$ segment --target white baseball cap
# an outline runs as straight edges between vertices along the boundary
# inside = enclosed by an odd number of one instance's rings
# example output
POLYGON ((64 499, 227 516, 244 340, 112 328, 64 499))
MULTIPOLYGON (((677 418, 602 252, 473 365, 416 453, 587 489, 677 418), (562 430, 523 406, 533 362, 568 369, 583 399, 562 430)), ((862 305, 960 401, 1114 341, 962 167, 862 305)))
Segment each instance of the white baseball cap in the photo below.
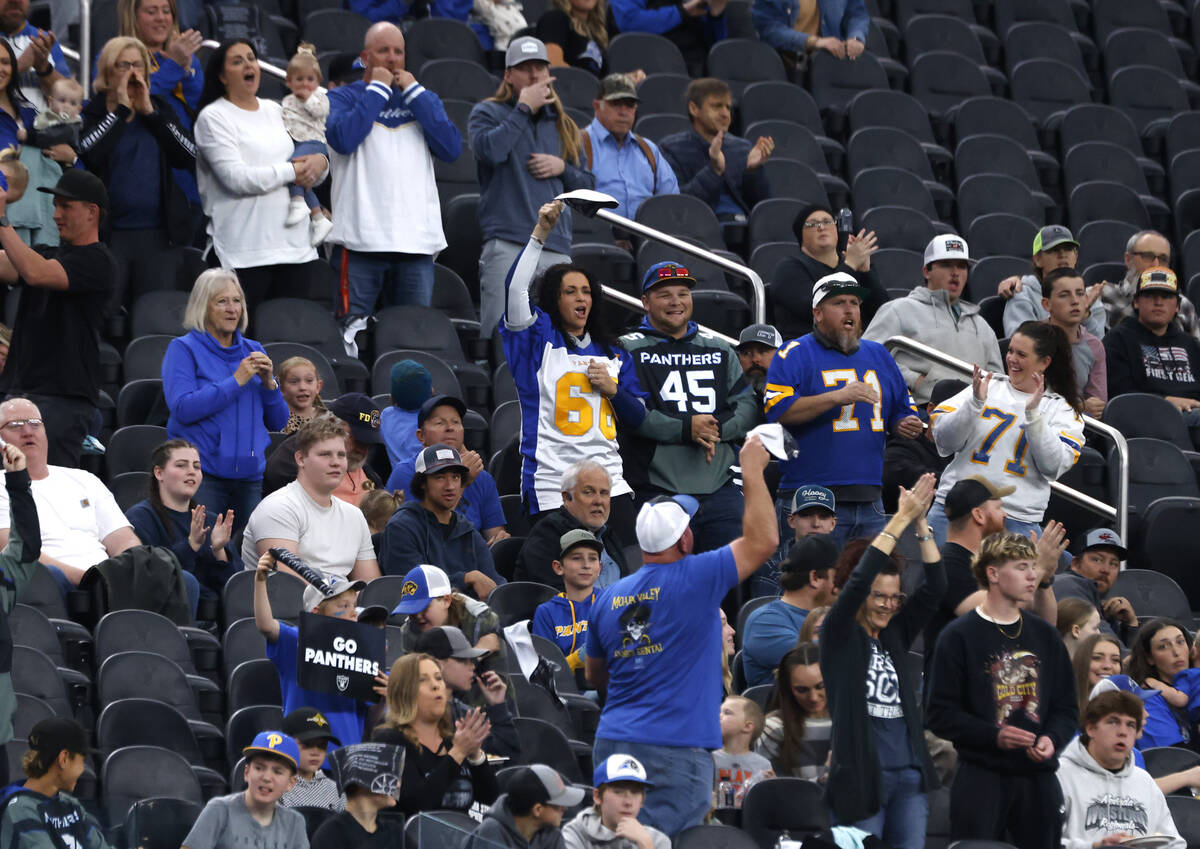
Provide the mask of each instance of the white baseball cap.
POLYGON ((431 599, 452 594, 452 588, 449 578, 443 570, 434 565, 418 565, 406 573, 402 586, 401 601, 392 609, 392 614, 414 614, 423 611, 429 604, 431 599))
POLYGON ((643 505, 636 519, 636 533, 639 545, 644 552, 654 554, 667 550, 679 540, 687 528, 691 518, 698 510, 699 504, 696 499, 686 495, 658 496, 643 505))
POLYGON ((970 258, 967 242, 964 238, 955 234, 939 234, 930 241, 925 249, 923 265, 927 266, 934 262, 944 260, 963 260, 973 265, 977 261, 970 258))
POLYGON ((652 782, 648 780, 645 769, 641 762, 632 756, 625 754, 613 754, 603 761, 594 769, 593 786, 598 787, 605 784, 616 782, 630 782, 653 786, 652 782))
POLYGON ((861 301, 865 299, 869 293, 868 289, 860 284, 852 275, 844 272, 834 272, 815 281, 812 292, 812 302, 813 308, 821 304, 825 299, 843 294, 849 294, 856 295, 861 301))

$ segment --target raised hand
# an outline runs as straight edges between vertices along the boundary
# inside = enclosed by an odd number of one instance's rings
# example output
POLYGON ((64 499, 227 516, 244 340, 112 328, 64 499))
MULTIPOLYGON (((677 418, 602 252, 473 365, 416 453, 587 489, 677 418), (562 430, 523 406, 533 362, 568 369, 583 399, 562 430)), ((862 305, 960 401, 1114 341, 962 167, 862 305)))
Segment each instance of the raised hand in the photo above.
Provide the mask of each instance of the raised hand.
POLYGON ((4 444, 2 455, 4 468, 6 472, 15 472, 24 470, 26 467, 26 459, 24 453, 17 446, 10 444, 4 444))
POLYGON ((1036 371, 1033 375, 1035 386, 1035 390, 1031 395, 1026 404, 1026 415, 1029 416, 1036 412, 1044 395, 1045 385, 1045 378, 1043 373, 1036 371))
POLYGON ((191 510, 191 518, 188 539, 189 546, 193 551, 197 551, 202 547, 205 537, 205 518, 206 508, 202 503, 191 510))
POLYGON ((617 393, 617 385, 605 363, 593 359, 588 361, 587 376, 593 388, 606 398, 612 398, 617 393))
POLYGON ((545 80, 534 83, 524 88, 518 97, 518 103, 524 104, 535 114, 545 106, 554 101, 554 94, 552 86, 555 77, 549 77, 545 80))
POLYGON ((185 69, 190 68, 193 55, 202 46, 203 35, 194 29, 189 29, 170 41, 164 52, 171 60, 185 69))
POLYGON ((874 231, 860 230, 858 234, 849 234, 843 258, 846 265, 856 271, 865 272, 870 270, 870 256, 879 249, 877 237, 874 231))
POLYGON ((911 489, 900 487, 897 505, 896 515, 908 522, 927 514, 936 490, 936 476, 932 473, 927 473, 920 476, 911 489))
POLYGON ((772 137, 768 136, 763 136, 758 138, 754 145, 747 156, 747 170, 751 171, 760 167, 769 159, 773 152, 775 145, 772 137))
POLYGON ((985 372, 977 365, 973 365, 973 371, 972 382, 973 394, 976 400, 983 401, 987 399, 990 382, 993 376, 992 371, 985 372))
POLYGON ((210 546, 214 552, 219 552, 227 545, 232 535, 232 530, 234 522, 234 511, 230 509, 223 515, 218 513, 210 534, 210 546))
POLYGON ((718 175, 722 175, 725 169, 725 158, 722 150, 723 136, 723 131, 718 131, 714 136, 710 143, 708 153, 711 167, 718 175))

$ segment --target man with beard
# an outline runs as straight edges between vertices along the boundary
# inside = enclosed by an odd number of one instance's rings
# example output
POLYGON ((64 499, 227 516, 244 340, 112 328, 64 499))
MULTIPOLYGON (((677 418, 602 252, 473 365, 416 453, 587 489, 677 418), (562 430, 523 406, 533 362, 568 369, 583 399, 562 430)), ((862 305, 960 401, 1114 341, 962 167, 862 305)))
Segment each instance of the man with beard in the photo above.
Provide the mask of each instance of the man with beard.
POLYGON ((882 345, 861 338, 861 300, 867 292, 854 277, 838 271, 817 280, 812 290, 814 332, 786 343, 775 356, 768 369, 764 408, 768 422, 782 422, 795 438, 800 452, 796 459, 782 462, 782 478, 775 502, 782 530, 797 487, 812 484, 828 487, 836 499, 837 524, 830 536, 840 549, 848 539, 877 535, 887 521, 881 503, 883 452, 888 431, 910 439, 920 436, 924 428, 897 364, 882 345))
MULTIPOLYGON (((1145 271, 1154 267, 1171 267, 1172 246, 1163 234, 1154 230, 1142 230, 1132 235, 1126 244, 1123 260, 1127 270, 1123 279, 1115 283, 1105 282, 1101 299, 1107 311, 1107 327, 1113 330, 1125 319, 1136 314, 1135 304, 1139 280, 1145 271)), ((1180 325, 1188 334, 1200 338, 1200 325, 1197 321, 1195 307, 1189 298, 1181 294, 1177 318, 1180 325)))
MULTIPOLYGON (((735 349, 746 381, 751 384, 757 396, 759 410, 761 410, 767 370, 774 355, 783 342, 782 336, 774 326, 769 324, 752 324, 742 331, 735 349)), ((763 420, 760 413, 759 424, 763 420)))
POLYGON ((1071 562, 1068 571, 1055 576, 1054 587, 1056 598, 1080 598, 1092 604, 1100 615, 1100 631, 1119 637, 1126 645, 1132 645, 1132 638, 1140 623, 1129 599, 1120 596, 1106 597, 1120 571, 1120 563, 1127 558, 1128 553, 1120 536, 1113 530, 1106 528, 1095 528, 1088 531, 1084 539, 1082 549, 1071 562))

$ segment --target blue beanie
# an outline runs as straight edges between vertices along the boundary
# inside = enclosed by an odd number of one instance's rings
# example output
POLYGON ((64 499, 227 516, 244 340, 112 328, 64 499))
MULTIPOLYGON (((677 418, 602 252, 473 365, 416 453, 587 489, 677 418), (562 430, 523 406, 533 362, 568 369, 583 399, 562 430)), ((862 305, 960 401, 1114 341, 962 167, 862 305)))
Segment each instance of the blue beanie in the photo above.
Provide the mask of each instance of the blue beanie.
POLYGON ((415 411, 430 397, 432 389, 432 380, 429 371, 418 362, 408 359, 395 363, 390 372, 391 394, 394 404, 402 409, 415 411))

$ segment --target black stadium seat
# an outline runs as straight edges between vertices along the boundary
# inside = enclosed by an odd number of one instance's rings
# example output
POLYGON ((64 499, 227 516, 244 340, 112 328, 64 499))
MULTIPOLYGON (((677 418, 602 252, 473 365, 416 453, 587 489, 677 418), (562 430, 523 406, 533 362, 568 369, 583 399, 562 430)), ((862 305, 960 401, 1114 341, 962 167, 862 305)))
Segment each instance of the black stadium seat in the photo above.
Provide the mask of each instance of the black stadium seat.
POLYGON ((1030 253, 1033 240, 1039 227, 1033 220, 1006 213, 991 213, 975 218, 968 229, 966 235, 972 255, 978 257, 997 255, 1022 256, 1030 253))
POLYGON ((443 98, 453 98, 476 103, 493 95, 498 87, 497 81, 483 66, 464 59, 454 58, 445 58, 426 61, 421 69, 421 80, 423 85, 443 98))
POLYGON ((1040 123, 1045 124, 1052 116, 1065 111, 1075 104, 1089 102, 1091 98, 1091 86, 1087 79, 1071 66, 1053 59, 1027 59, 1015 65, 1010 72, 1010 86, 1012 99, 1022 106, 1040 123))
POLYGON ((109 476, 134 471, 149 471, 151 455, 155 447, 167 440, 166 428, 160 426, 139 424, 120 428, 113 433, 109 440, 105 457, 109 476))
POLYGON ((1079 45, 1063 26, 1047 21, 1029 21, 1014 24, 1004 36, 1006 69, 1010 75, 1017 64, 1028 59, 1049 59, 1061 62, 1076 70, 1082 78, 1090 80, 1079 45))
POLYGON ((262 731, 281 728, 283 716, 281 708, 274 705, 257 705, 240 709, 230 716, 225 726, 226 758, 228 763, 236 764, 241 757, 243 748, 251 743, 256 735, 262 731))
POLYGON ((819 50, 810 61, 810 87, 815 101, 826 119, 826 124, 834 136, 840 135, 846 111, 854 97, 861 92, 876 89, 889 90, 887 74, 874 56, 866 51, 854 62, 843 61, 819 50))
POLYGON ((935 117, 945 116, 950 110, 964 99, 975 96, 985 96, 993 93, 993 86, 979 65, 960 54, 947 51, 933 51, 923 54, 911 63, 910 87, 913 94, 935 117))
POLYGON ((34 648, 18 644, 13 647, 13 661, 12 678, 14 691, 36 697, 47 704, 56 715, 68 717, 76 716, 75 705, 53 661, 42 652, 34 648))
POLYGON ((175 336, 161 334, 134 338, 126 348, 122 358, 124 380, 151 378, 162 379, 162 360, 168 346, 175 336))
POLYGON ((1109 102, 1128 115, 1141 134, 1154 133, 1165 133, 1172 118, 1190 108, 1188 97, 1178 79, 1170 73, 1159 68, 1144 66, 1131 66, 1117 70, 1111 77, 1109 83, 1109 102))
POLYGON ((1032 117, 1026 109, 1016 102, 995 97, 982 97, 965 100, 953 111, 954 135, 959 142, 972 135, 991 134, 1006 136, 1024 147, 1036 169, 1044 186, 1054 186, 1058 184, 1059 170, 1058 159, 1042 150, 1037 136, 1032 117))
POLYGON ((429 17, 413 21, 405 39, 406 57, 406 68, 423 80, 422 69, 427 61, 442 58, 452 58, 474 62, 481 66, 485 66, 485 56, 477 35, 469 26, 461 21, 444 17, 429 17))
POLYGON ((678 237, 690 236, 707 245, 718 246, 724 243, 720 224, 711 208, 700 199, 689 195, 659 195, 648 198, 639 208, 634 220, 649 226, 664 230, 678 237))
POLYGON ((859 226, 869 231, 874 231, 880 244, 913 251, 921 255, 929 242, 936 234, 949 231, 949 227, 909 208, 897 206, 883 206, 865 211, 858 216, 859 226))
POLYGON ((1108 180, 1091 180, 1073 187, 1068 194, 1068 223, 1073 231, 1078 231, 1085 223, 1102 218, 1124 221, 1141 229, 1150 228, 1151 220, 1141 199, 1135 191, 1122 184, 1108 180))
POLYGON ((1045 207, 1022 181, 1004 173, 984 173, 968 177, 960 184, 957 196, 959 230, 967 230, 976 218, 993 213, 1007 213, 1029 219, 1039 226, 1045 223, 1045 207))
POLYGON ((502 626, 507 626, 526 619, 531 619, 536 607, 553 596, 557 591, 553 588, 537 582, 517 581, 498 585, 489 595, 487 601, 488 605, 498 617, 502 626))
POLYGON ((986 173, 1001 173, 1017 179, 1027 187, 1044 207, 1048 207, 1054 202, 1043 190, 1043 186, 1028 151, 1016 140, 1006 135, 980 134, 961 137, 955 150, 955 173, 960 185, 969 176, 986 173))
POLYGON ((196 802, 159 796, 139 800, 130 806, 124 820, 123 833, 128 845, 148 849, 173 849, 182 845, 199 815, 201 808, 196 802))
POLYGON ((189 296, 188 292, 169 290, 157 290, 140 295, 132 305, 130 325, 130 335, 134 338, 150 335, 180 335, 184 334, 183 317, 189 296))
POLYGON ((687 75, 688 71, 684 58, 679 49, 674 43, 660 35, 642 32, 624 32, 612 39, 606 51, 610 72, 627 72, 640 69, 648 73, 669 73, 687 75))
POLYGON ((244 661, 232 670, 228 678, 226 695, 227 711, 230 715, 243 708, 258 705, 275 705, 282 706, 281 686, 278 674, 273 663, 264 657, 244 661))
POLYGON ((735 102, 739 101, 742 93, 748 85, 762 81, 786 81, 787 77, 782 60, 775 49, 756 39, 738 38, 727 38, 714 44, 708 53, 708 75, 725 80, 730 85, 735 102))
POLYGON ((775 777, 756 782, 746 791, 742 807, 742 829, 763 849, 772 849, 784 831, 793 839, 802 841, 804 837, 822 832, 831 827, 830 816, 822 796, 822 788, 814 782, 792 777, 775 777))
POLYGON ((131 806, 139 801, 169 793, 170 797, 184 800, 199 806, 205 802, 200 782, 186 759, 177 753, 160 747, 139 745, 126 747, 113 752, 105 760, 100 774, 104 806, 108 821, 116 823, 122 822, 131 806))
MULTIPOLYGON (((676 112, 668 113, 653 113, 641 115, 635 124, 635 132, 657 143, 661 143, 664 138, 682 132, 688 132, 691 128, 691 122, 687 117, 676 112)), ((577 220, 584 217, 580 216, 577 220)))
POLYGON ((173 707, 155 699, 141 698, 120 699, 107 705, 101 712, 96 724, 96 745, 102 754, 107 755, 124 747, 142 745, 160 747, 177 753, 186 759, 203 788, 211 788, 206 797, 223 791, 226 783, 221 771, 214 769, 223 765, 225 752, 223 735, 207 738, 202 745, 184 716, 173 707), (207 758, 202 746, 208 749, 207 758))
MULTIPOLYGON (((686 90, 691 81, 689 77, 680 74, 656 73, 648 76, 636 89, 639 100, 638 110, 641 115, 660 113, 687 115, 686 90)), ((557 68, 555 74, 559 73, 557 68)))
POLYGON ((941 216, 950 217, 954 203, 954 193, 936 179, 928 157, 918 140, 903 130, 887 127, 867 127, 854 131, 847 142, 847 153, 848 175, 852 178, 866 168, 885 166, 898 167, 910 171, 920 177, 929 191, 941 216))
POLYGON ((852 193, 857 214, 863 215, 872 208, 887 206, 900 206, 915 210, 932 220, 939 217, 928 189, 918 176, 900 168, 883 166, 865 169, 854 176, 852 183, 852 193))
POLYGON ((1186 596, 1178 584, 1167 575, 1157 571, 1127 567, 1119 572, 1107 595, 1113 598, 1122 597, 1127 598, 1139 617, 1154 618, 1165 617, 1187 622, 1192 619, 1191 609, 1186 596))
POLYGON ((312 43, 321 51, 334 50, 351 52, 362 49, 366 32, 372 22, 364 16, 351 11, 340 9, 322 9, 310 13, 303 21, 303 38, 312 43))
POLYGON ((1120 183, 1136 193, 1146 210, 1155 229, 1169 232, 1171 216, 1170 207, 1151 193, 1145 174, 1135 157, 1125 147, 1101 141, 1092 141, 1076 145, 1067 150, 1063 162, 1065 187, 1068 193, 1076 186, 1089 180, 1106 180, 1120 183))
POLYGON ((1060 150, 1064 154, 1077 144, 1090 141, 1100 141, 1122 146, 1136 158, 1146 175, 1148 183, 1153 191, 1160 192, 1164 184, 1164 168, 1159 162, 1146 156, 1137 128, 1129 116, 1115 107, 1103 104, 1079 104, 1067 110, 1058 129, 1060 150))

